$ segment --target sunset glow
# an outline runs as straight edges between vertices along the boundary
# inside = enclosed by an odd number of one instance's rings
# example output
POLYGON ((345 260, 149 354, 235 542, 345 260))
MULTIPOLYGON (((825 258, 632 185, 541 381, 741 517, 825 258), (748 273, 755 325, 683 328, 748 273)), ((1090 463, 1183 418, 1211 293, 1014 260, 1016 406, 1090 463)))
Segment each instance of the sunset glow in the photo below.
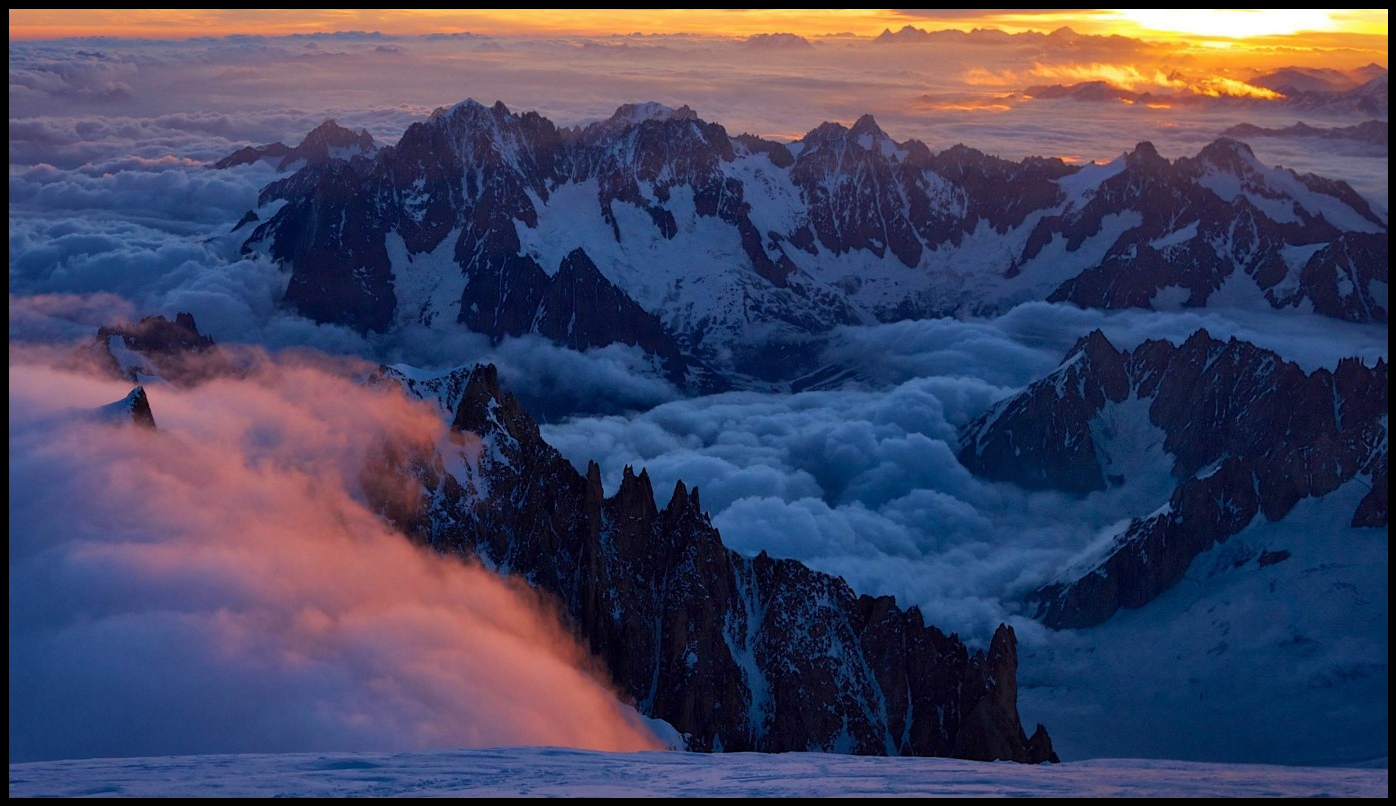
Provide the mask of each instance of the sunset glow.
POLYGON ((1341 30, 1342 23, 1335 17, 1336 12, 1316 9, 1131 9, 1117 11, 1121 18, 1138 26, 1141 30, 1151 33, 1236 39, 1265 36, 1287 36, 1310 32, 1341 30))
POLYGON ((865 37, 909 25, 930 29, 992 27, 1012 32, 1070 27, 1082 33, 1122 35, 1194 43, 1211 38, 1236 42, 1257 38, 1283 38, 1288 44, 1331 47, 1340 42, 1354 47, 1375 46, 1373 39, 1387 36, 1387 10, 1270 9, 1154 10, 1106 9, 1080 10, 1029 9, 961 11, 886 9, 614 10, 573 10, 562 14, 549 10, 475 9, 471 10, 403 9, 138 9, 134 10, 90 9, 73 10, 11 9, 10 14, 11 39, 104 36, 171 38, 241 34, 280 35, 363 29, 393 34, 464 32, 493 35, 548 34, 588 35, 663 34, 689 33, 732 37, 779 31, 813 37, 847 33, 865 37))

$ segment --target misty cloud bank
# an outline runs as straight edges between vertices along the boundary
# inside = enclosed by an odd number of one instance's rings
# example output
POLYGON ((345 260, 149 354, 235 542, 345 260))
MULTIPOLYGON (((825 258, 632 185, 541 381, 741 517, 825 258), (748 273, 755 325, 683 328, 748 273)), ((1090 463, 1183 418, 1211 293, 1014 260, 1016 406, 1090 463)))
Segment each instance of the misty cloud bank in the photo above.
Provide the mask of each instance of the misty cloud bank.
POLYGON ((289 361, 261 362, 245 379, 219 379, 187 391, 161 386, 150 389, 159 431, 100 423, 69 410, 123 397, 126 386, 58 370, 12 349, 10 367, 10 759, 312 750, 395 750, 455 746, 556 745, 632 751, 659 746, 639 718, 594 677, 590 659, 559 624, 552 608, 524 585, 413 546, 363 503, 359 479, 370 453, 383 441, 443 439, 444 427, 430 411, 317 366, 289 361))
MULTIPOLYGON (((468 97, 538 111, 563 126, 606 118, 622 103, 650 100, 691 107, 732 131, 794 140, 826 120, 849 122, 869 112, 898 140, 915 136, 937 151, 961 142, 1012 160, 1032 155, 1108 160, 1149 139, 1167 156, 1191 155, 1237 122, 1288 126, 1300 117, 1322 124, 1324 112, 1303 113, 1279 105, 1206 98, 1184 109, 1023 99, 1019 93, 1031 84, 1138 76, 1191 76, 1194 81, 1227 81, 1308 58, 1304 53, 1249 54, 1249 66, 1220 56, 1214 65, 1173 47, 1119 37, 988 37, 878 43, 862 38, 825 37, 799 48, 754 47, 742 40, 680 35, 583 38, 452 36, 403 37, 350 33, 278 38, 245 36, 177 42, 13 42, 10 54, 10 163, 48 163, 66 168, 115 157, 216 159, 245 144, 297 139, 328 116, 391 144, 413 120, 468 97)), ((1269 139, 1252 144, 1263 161, 1346 179, 1386 206, 1386 161, 1269 139)), ((1329 55, 1357 67, 1363 54, 1329 55)))

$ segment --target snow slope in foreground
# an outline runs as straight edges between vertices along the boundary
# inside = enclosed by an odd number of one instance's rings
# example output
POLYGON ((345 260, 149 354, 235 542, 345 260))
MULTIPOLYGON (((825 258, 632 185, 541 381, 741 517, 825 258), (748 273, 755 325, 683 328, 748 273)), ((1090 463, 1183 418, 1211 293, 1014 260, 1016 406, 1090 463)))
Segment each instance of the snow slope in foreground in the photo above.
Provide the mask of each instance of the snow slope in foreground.
POLYGON ((1324 498, 1301 500, 1284 520, 1272 523, 1259 516, 1242 532, 1194 559, 1182 581, 1140 610, 1123 610, 1097 628, 1053 633, 1047 645, 1021 650, 1019 710, 1028 724, 1043 722, 1051 731, 1057 751, 1065 758, 1116 756, 1192 758, 1269 763, 1350 764, 1387 755, 1389 727, 1388 528, 1355 528, 1345 525, 1371 483, 1358 477, 1324 498))
POLYGON ((283 796, 669 796, 776 796, 919 795, 986 796, 1388 796, 1387 770, 1230 765, 1150 760, 1102 760, 1038 766, 922 758, 891 758, 795 753, 780 755, 659 752, 624 754, 545 748, 516 748, 385 754, 303 754, 202 756, 41 762, 10 765, 9 796, 252 797, 283 796))

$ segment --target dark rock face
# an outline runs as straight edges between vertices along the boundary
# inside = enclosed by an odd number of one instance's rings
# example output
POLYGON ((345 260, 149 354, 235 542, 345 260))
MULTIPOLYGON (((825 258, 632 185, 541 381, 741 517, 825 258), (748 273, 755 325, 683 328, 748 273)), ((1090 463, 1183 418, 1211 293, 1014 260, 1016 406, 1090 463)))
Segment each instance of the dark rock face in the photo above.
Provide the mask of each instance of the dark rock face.
POLYGON ((1388 452, 1387 446, 1384 442, 1379 450, 1373 454, 1372 459, 1362 471, 1371 475, 1372 489, 1359 504, 1351 522, 1352 526, 1377 528, 1388 526, 1388 495, 1389 491, 1388 452))
POLYGON ((261 203, 287 202, 255 227, 247 243, 292 267, 285 302, 311 318, 380 333, 413 321, 444 328, 453 322, 496 338, 532 333, 587 346, 618 342, 644 347, 680 383, 712 377, 707 365, 774 380, 813 369, 783 354, 839 325, 970 311, 985 314, 1033 297, 1107 308, 1207 304, 1218 291, 1237 282, 1261 304, 1280 308, 1310 305, 1319 313, 1353 321, 1386 321, 1387 224, 1346 184, 1262 166, 1243 143, 1219 139, 1195 157, 1168 161, 1143 142, 1113 170, 1090 174, 1052 158, 1008 162, 960 145, 936 154, 918 141, 895 142, 867 115, 849 127, 827 122, 790 146, 727 132, 683 106, 623 105, 611 119, 576 129, 559 128, 540 116, 467 101, 411 126, 397 145, 372 151, 329 123, 293 151, 306 165, 262 190, 261 203), (538 314, 558 278, 530 239, 541 227, 568 252, 584 245, 592 267, 571 310, 592 323, 582 335, 538 314), (636 261, 671 242, 684 252, 712 256, 678 274, 658 265, 653 278, 636 261), (459 287, 459 304, 441 302, 442 289, 459 287), (1003 246, 986 253, 982 242, 993 235, 1003 246), (1059 259, 1075 267, 1064 275, 1049 264, 1059 259), (973 249, 973 260, 957 260, 961 248, 973 249))
POLYGON ((120 336, 128 347, 139 352, 172 355, 183 352, 203 352, 215 346, 213 340, 199 332, 193 316, 186 312, 179 312, 173 321, 161 316, 146 317, 134 325, 126 326, 117 325, 101 327, 98 332, 98 339, 104 341, 113 336, 120 336))
POLYGON ((907 266, 915 266, 920 260, 923 247, 910 222, 901 212, 902 199, 895 191, 911 177, 901 175, 900 164, 888 159, 885 151, 896 151, 896 146, 869 115, 863 115, 850 130, 836 123, 824 123, 802 141, 803 147, 792 171, 792 179, 802 190, 810 208, 810 225, 822 245, 837 255, 856 249, 871 251, 879 256, 889 251, 907 266))
POLYGON ((291 147, 280 141, 260 146, 249 146, 242 148, 212 164, 215 169, 225 169, 241 165, 252 164, 263 159, 274 161, 279 165, 286 164, 286 156, 292 151, 291 147))
POLYGON ((1374 295, 1374 284, 1380 283, 1383 289, 1388 282, 1389 248, 1387 234, 1345 233, 1315 253, 1304 265, 1301 276, 1301 293, 1312 299, 1316 310, 1350 321, 1386 322, 1388 315, 1385 293, 1374 295), (1343 293, 1349 287, 1353 292, 1343 293))
MULTIPOLYGON (((688 386, 714 392, 723 385, 709 371, 687 358, 654 315, 644 310, 602 275, 584 250, 576 249, 565 257, 557 272, 550 278, 535 267, 523 267, 512 273, 517 285, 507 289, 497 298, 506 299, 514 295, 510 302, 495 309, 496 320, 488 322, 473 313, 467 321, 473 329, 498 335, 518 335, 533 332, 578 351, 618 343, 636 345, 662 361, 667 376, 688 386)), ((488 276, 472 286, 487 296, 499 280, 511 274, 505 271, 499 275, 488 276)))
POLYGON ((1219 342, 1200 330, 1178 347, 1166 341, 1147 341, 1132 352, 1116 350, 1098 331, 1080 341, 1057 371, 1000 404, 966 428, 960 460, 976 474, 1035 487, 1049 487, 1082 493, 1106 487, 1098 423, 1108 408, 1133 400, 1147 405, 1149 423, 1160 430, 1178 485, 1163 510, 1130 523, 1107 558, 1083 577, 1050 585, 1032 595, 1046 624, 1059 627, 1089 626, 1107 620, 1118 608, 1143 606, 1181 578, 1194 557, 1245 528, 1259 514, 1271 521, 1283 519, 1302 498, 1324 496, 1357 476, 1371 477, 1373 489, 1354 513, 1353 525, 1386 525, 1386 468, 1387 364, 1368 367, 1353 359, 1311 373, 1245 341, 1219 342))
POLYGON ((211 338, 199 332, 193 316, 181 311, 173 321, 161 316, 145 317, 136 324, 103 326, 99 329, 91 348, 99 363, 109 368, 112 374, 133 381, 138 380, 138 375, 158 376, 171 383, 194 383, 229 371, 231 366, 226 357, 219 352, 211 338))
POLYGON ((309 167, 289 178, 285 187, 275 184, 264 190, 262 194, 289 199, 278 215, 255 229, 252 238, 271 237, 271 256, 295 267, 283 301, 315 321, 346 325, 361 330, 385 330, 391 321, 396 299, 384 238, 384 229, 371 199, 363 197, 360 176, 350 164, 334 160, 327 165, 309 167), (308 185, 303 195, 296 195, 300 184, 308 185))
MULTIPOLYGON (((372 163, 338 161, 305 169, 264 189, 263 200, 287 199, 286 207, 256 230, 249 242, 267 242, 272 256, 295 267, 285 301, 313 319, 374 331, 390 330, 400 302, 386 244, 389 234, 400 238, 408 256, 434 251, 454 234, 453 254, 466 282, 457 320, 469 328, 497 338, 535 332, 581 349, 619 342, 639 346, 659 358, 671 379, 701 388, 714 377, 700 363, 683 355, 655 318, 607 280, 585 254, 575 250, 552 277, 530 256, 522 254, 516 226, 537 226, 535 199, 546 200, 552 187, 577 171, 600 177, 601 203, 607 211, 613 200, 642 201, 634 181, 666 173, 704 185, 715 215, 722 185, 701 168, 715 159, 700 148, 703 130, 691 113, 622 130, 635 138, 625 164, 606 165, 599 154, 575 154, 564 147, 563 134, 538 114, 513 115, 501 103, 489 108, 468 101, 409 128, 399 143, 372 163), (657 145, 670 136, 681 140, 673 163, 657 145), (693 133, 691 142, 662 127, 693 133)), ((672 231, 673 222, 658 208, 652 210, 658 232, 672 231)), ((421 300, 403 299, 404 306, 421 306, 421 300)), ((604 133, 596 127, 587 131, 599 139, 604 133)))
POLYGON ((1106 478, 1090 423, 1108 402, 1121 403, 1132 389, 1122 358, 1099 330, 1080 340, 1056 372, 1029 387, 1025 392, 1003 401, 966 428, 959 461, 976 474, 1034 489, 1060 489, 1081 494, 1106 488, 1106 478))
POLYGON ((1012 758, 1026 743, 1028 759, 1035 763, 1060 761, 1052 749, 1051 741, 1044 726, 1038 723, 1031 739, 1026 738, 1017 713, 1017 691, 1016 680, 1017 660, 1016 635, 1005 625, 1000 625, 992 640, 986 663, 990 678, 996 682, 991 694, 979 702, 970 713, 957 739, 953 755, 958 758, 987 761, 1012 758))
POLYGON ((474 367, 423 382, 385 368, 377 375, 454 412, 453 433, 462 461, 399 457, 397 472, 413 472, 423 483, 425 504, 420 510, 388 512, 412 534, 440 551, 472 557, 502 572, 516 574, 557 597, 567 618, 642 712, 667 720, 687 736, 693 750, 766 751, 822 750, 866 754, 943 755, 1036 762, 1056 759, 1043 729, 1030 740, 1023 732, 1016 710, 1016 657, 1012 630, 1001 626, 988 653, 972 652, 955 636, 925 625, 917 609, 901 610, 890 597, 856 596, 844 581, 765 554, 750 559, 727 549, 700 504, 698 492, 679 483, 664 508, 657 507, 648 474, 627 469, 615 495, 606 497, 594 462, 583 476, 541 438, 536 424, 512 396, 501 391, 494 367, 474 367))

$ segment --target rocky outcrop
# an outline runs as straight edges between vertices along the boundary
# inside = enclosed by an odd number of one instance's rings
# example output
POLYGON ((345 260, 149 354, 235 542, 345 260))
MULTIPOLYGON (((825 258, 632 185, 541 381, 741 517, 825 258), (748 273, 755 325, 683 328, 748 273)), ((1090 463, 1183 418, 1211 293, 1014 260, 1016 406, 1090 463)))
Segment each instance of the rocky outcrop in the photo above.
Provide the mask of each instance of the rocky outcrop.
POLYGON ((413 472, 424 486, 421 509, 386 511, 418 539, 443 552, 470 557, 502 572, 518 575, 557 598, 564 615, 613 676, 620 691, 644 713, 666 720, 686 736, 691 749, 710 751, 826 751, 871 754, 935 755, 1037 762, 1055 759, 1044 730, 1028 739, 1016 712, 1016 656, 1011 628, 1001 627, 987 653, 970 651, 958 638, 926 625, 916 608, 903 610, 889 597, 857 596, 844 581, 785 559, 743 556, 727 549, 701 506, 698 491, 679 483, 659 508, 647 473, 626 468, 617 491, 606 496, 595 463, 582 475, 540 437, 537 425, 514 397, 502 391, 493 366, 446 372, 434 380, 386 368, 377 375, 448 410, 454 400, 452 455, 398 459, 398 472, 413 472))
POLYGON ((580 248, 567 255, 551 278, 535 267, 520 267, 511 274, 512 286, 499 295, 494 285, 508 273, 488 276, 473 284, 483 300, 508 300, 507 304, 492 307, 475 303, 466 322, 476 330, 496 336, 516 336, 533 332, 577 351, 619 343, 637 346, 661 361, 667 376, 689 388, 715 392, 724 385, 704 365, 685 356, 656 316, 644 310, 601 274, 592 259, 580 248))
POLYGON ((1000 625, 993 638, 987 654, 986 668, 990 677, 996 683, 991 694, 980 701, 969 715, 957 739, 953 755, 958 758, 988 761, 1014 758, 1026 748, 1028 761, 1058 761, 1045 727, 1038 723, 1031 738, 1027 738, 1022 728, 1017 710, 1017 692, 1016 675, 1018 663, 1015 633, 1005 625, 1000 625))
POLYGON ((387 229, 370 195, 364 193, 361 176, 351 164, 337 160, 321 166, 309 166, 288 179, 264 190, 262 195, 288 199, 275 217, 255 228, 252 238, 268 237, 270 255, 278 260, 294 267, 283 302, 316 321, 341 324, 361 330, 385 330, 391 321, 397 301, 385 240, 387 229))
POLYGON ((1178 486, 1158 512, 1132 520, 1100 562, 1084 574, 1048 585, 1031 596, 1049 626, 1076 627, 1102 623, 1121 607, 1134 608, 1145 604, 1180 580, 1193 558, 1245 528, 1257 516, 1280 521, 1303 498, 1324 496, 1358 476, 1371 481, 1372 489, 1352 517, 1353 525, 1386 525, 1387 365, 1383 360, 1370 367, 1353 358, 1310 373, 1268 351, 1234 339, 1222 343, 1200 330, 1179 346, 1166 341, 1146 341, 1133 351, 1118 350, 1098 331, 1078 342, 1057 371, 995 407, 965 428, 960 460, 976 474, 1026 485, 1086 493, 1123 480, 1110 476, 1114 415, 1128 405, 1161 434, 1161 448, 1178 486))
POLYGON ((138 323, 109 325, 100 328, 91 346, 92 354, 97 362, 113 375, 132 381, 139 381, 141 377, 158 377, 173 383, 193 383, 231 371, 232 364, 217 348, 213 340, 199 331, 193 316, 182 311, 172 320, 159 316, 144 317, 138 323))

